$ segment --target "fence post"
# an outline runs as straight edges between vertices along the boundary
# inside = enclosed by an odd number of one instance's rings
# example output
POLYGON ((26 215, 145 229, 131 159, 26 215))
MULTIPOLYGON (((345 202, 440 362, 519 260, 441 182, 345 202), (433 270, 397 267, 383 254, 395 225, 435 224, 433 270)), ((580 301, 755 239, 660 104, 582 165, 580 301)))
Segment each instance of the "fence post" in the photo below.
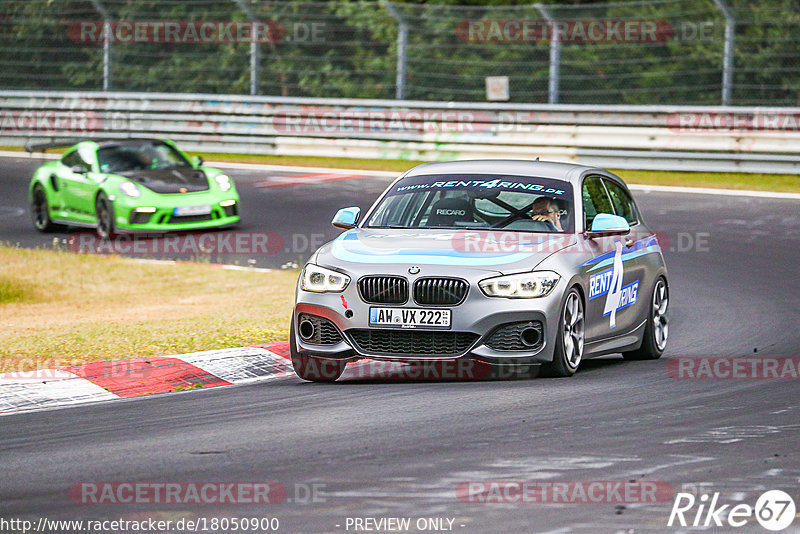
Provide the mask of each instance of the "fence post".
MULTIPOLYGON (((257 95, 258 77, 258 45, 255 38, 255 28, 254 26, 251 32, 250 54, 250 95, 257 95)), ((245 0, 234 0, 234 1, 242 12, 254 23, 258 22, 256 17, 250 6, 246 4, 245 0)))
POLYGON ((399 11, 390 1, 385 0, 381 2, 387 9, 393 18, 397 21, 398 27, 397 55, 396 78, 396 99, 401 100, 405 99, 405 82, 406 60, 406 48, 408 28, 407 22, 399 11))
POLYGON ((723 73, 721 97, 721 105, 726 106, 730 104, 732 85, 734 54, 735 25, 736 23, 734 14, 725 0, 714 0, 715 4, 722 13, 725 19, 724 49, 723 60, 723 73))
POLYGON ((550 34, 549 78, 548 89, 548 102, 551 104, 557 104, 559 100, 560 70, 560 55, 561 45, 558 33, 555 29, 553 24, 554 20, 550 14, 549 10, 541 4, 535 4, 534 7, 539 10, 543 17, 548 23, 550 34))
POLYGON ((111 88, 111 66, 110 49, 112 34, 110 15, 100 0, 91 0, 92 5, 100 16, 104 19, 103 30, 104 41, 103 50, 103 91, 108 92, 111 88))

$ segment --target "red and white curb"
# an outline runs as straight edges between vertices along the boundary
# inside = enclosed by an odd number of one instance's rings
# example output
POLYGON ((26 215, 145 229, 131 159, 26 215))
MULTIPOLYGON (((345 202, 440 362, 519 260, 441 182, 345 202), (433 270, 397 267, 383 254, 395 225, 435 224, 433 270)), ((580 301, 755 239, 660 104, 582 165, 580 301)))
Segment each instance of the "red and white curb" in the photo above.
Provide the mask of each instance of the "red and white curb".
POLYGON ((0 415, 123 398, 137 397, 157 393, 223 386, 296 376, 289 359, 288 342, 277 342, 256 346, 199 352, 173 356, 162 356, 123 360, 95 362, 58 369, 44 369, 0 374, 0 415))

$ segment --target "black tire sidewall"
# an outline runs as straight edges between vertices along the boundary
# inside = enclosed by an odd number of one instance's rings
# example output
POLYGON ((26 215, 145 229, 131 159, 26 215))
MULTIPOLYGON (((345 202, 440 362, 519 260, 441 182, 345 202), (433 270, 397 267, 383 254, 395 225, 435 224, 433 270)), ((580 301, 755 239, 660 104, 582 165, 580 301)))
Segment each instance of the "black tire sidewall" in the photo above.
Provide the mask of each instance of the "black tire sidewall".
POLYGON ((95 202, 95 206, 97 222, 97 232, 100 237, 104 239, 109 239, 115 234, 115 216, 113 204, 104 193, 100 193, 95 202), (101 204, 104 205, 108 214, 108 232, 101 231, 100 216, 100 209, 101 204))
POLYGON ((648 307, 647 321, 641 345, 639 349, 629 352, 623 353, 624 359, 635 360, 655 360, 660 358, 665 350, 659 350, 655 339, 653 302, 660 281, 664 285, 667 299, 669 299, 669 287, 664 276, 660 275, 655 282, 649 296, 648 307))
POLYGON ((563 341, 564 329, 564 316, 567 303, 570 295, 574 293, 581 302, 583 307, 583 303, 580 292, 573 286, 571 289, 566 292, 560 308, 558 319, 559 326, 557 330, 557 337, 555 342, 553 360, 551 363, 542 365, 540 375, 548 377, 569 377, 575 374, 580 366, 581 361, 575 369, 567 364, 563 341))
POLYGON ((48 232, 53 226, 49 213, 49 203, 46 192, 41 185, 36 185, 33 190, 31 200, 31 214, 34 226, 39 232, 48 232), (43 203, 44 217, 45 221, 43 225, 40 226, 37 220, 36 209, 36 200, 37 194, 41 194, 43 198, 43 203))

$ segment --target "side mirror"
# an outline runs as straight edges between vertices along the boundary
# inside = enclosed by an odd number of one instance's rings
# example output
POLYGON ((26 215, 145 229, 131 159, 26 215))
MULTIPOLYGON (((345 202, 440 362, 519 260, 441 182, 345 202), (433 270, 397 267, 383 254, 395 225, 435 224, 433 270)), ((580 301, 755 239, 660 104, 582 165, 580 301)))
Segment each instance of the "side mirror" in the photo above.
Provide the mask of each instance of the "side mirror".
POLYGON ((600 213, 595 216, 590 230, 586 232, 587 237, 591 238, 603 236, 625 235, 629 233, 631 229, 626 219, 620 216, 606 213, 600 213))
POLYGON ((203 165, 204 161, 204 159, 200 156, 196 156, 198 155, 192 157, 192 163, 195 168, 198 168, 203 165))
POLYGON ((334 217, 331 224, 335 227, 349 230, 355 227, 359 219, 361 211, 359 207, 347 207, 339 210, 334 217))
POLYGON ((75 173, 76 174, 87 174, 89 169, 82 165, 75 165, 70 168, 71 172, 75 173))

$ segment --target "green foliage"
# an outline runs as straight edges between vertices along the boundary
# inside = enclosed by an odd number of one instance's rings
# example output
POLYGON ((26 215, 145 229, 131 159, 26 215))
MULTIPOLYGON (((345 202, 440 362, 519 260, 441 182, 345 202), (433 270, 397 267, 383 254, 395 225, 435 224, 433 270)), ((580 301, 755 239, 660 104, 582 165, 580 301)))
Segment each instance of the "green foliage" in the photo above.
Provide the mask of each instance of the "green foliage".
MULTIPOLYGON (((373 1, 304 2, 296 1, 271 2, 244 0, 246 11, 233 0, 147 0, 102 0, 113 21, 248 21, 251 13, 260 21, 276 21, 287 31, 282 40, 258 43, 258 94, 309 97, 395 98, 398 23, 384 4, 373 1)), ((658 42, 563 42, 561 46, 560 103, 635 104, 719 104, 721 91, 725 18, 712 0, 654 0, 605 3, 549 0, 544 2, 555 20, 616 20, 657 21, 674 32, 658 42), (708 30, 702 35, 690 35, 697 28, 708 30)), ((508 75, 512 102, 546 102, 548 97, 550 42, 546 38, 517 42, 477 42, 461 39, 456 30, 467 21, 542 20, 544 16, 532 3, 507 0, 438 0, 433 2, 407 1, 394 4, 408 26, 406 77, 406 99, 484 101, 486 76, 508 75)), ((4 0, 0 5, 0 84, 4 89, 102 89, 103 44, 75 42, 68 33, 77 21, 102 21, 89 0, 4 0)), ((727 0, 736 19, 733 105, 796 105, 800 88, 800 37, 800 11, 795 0, 727 0)), ((250 42, 175 43, 112 43, 110 47, 112 90, 247 94, 250 90, 250 42)))

